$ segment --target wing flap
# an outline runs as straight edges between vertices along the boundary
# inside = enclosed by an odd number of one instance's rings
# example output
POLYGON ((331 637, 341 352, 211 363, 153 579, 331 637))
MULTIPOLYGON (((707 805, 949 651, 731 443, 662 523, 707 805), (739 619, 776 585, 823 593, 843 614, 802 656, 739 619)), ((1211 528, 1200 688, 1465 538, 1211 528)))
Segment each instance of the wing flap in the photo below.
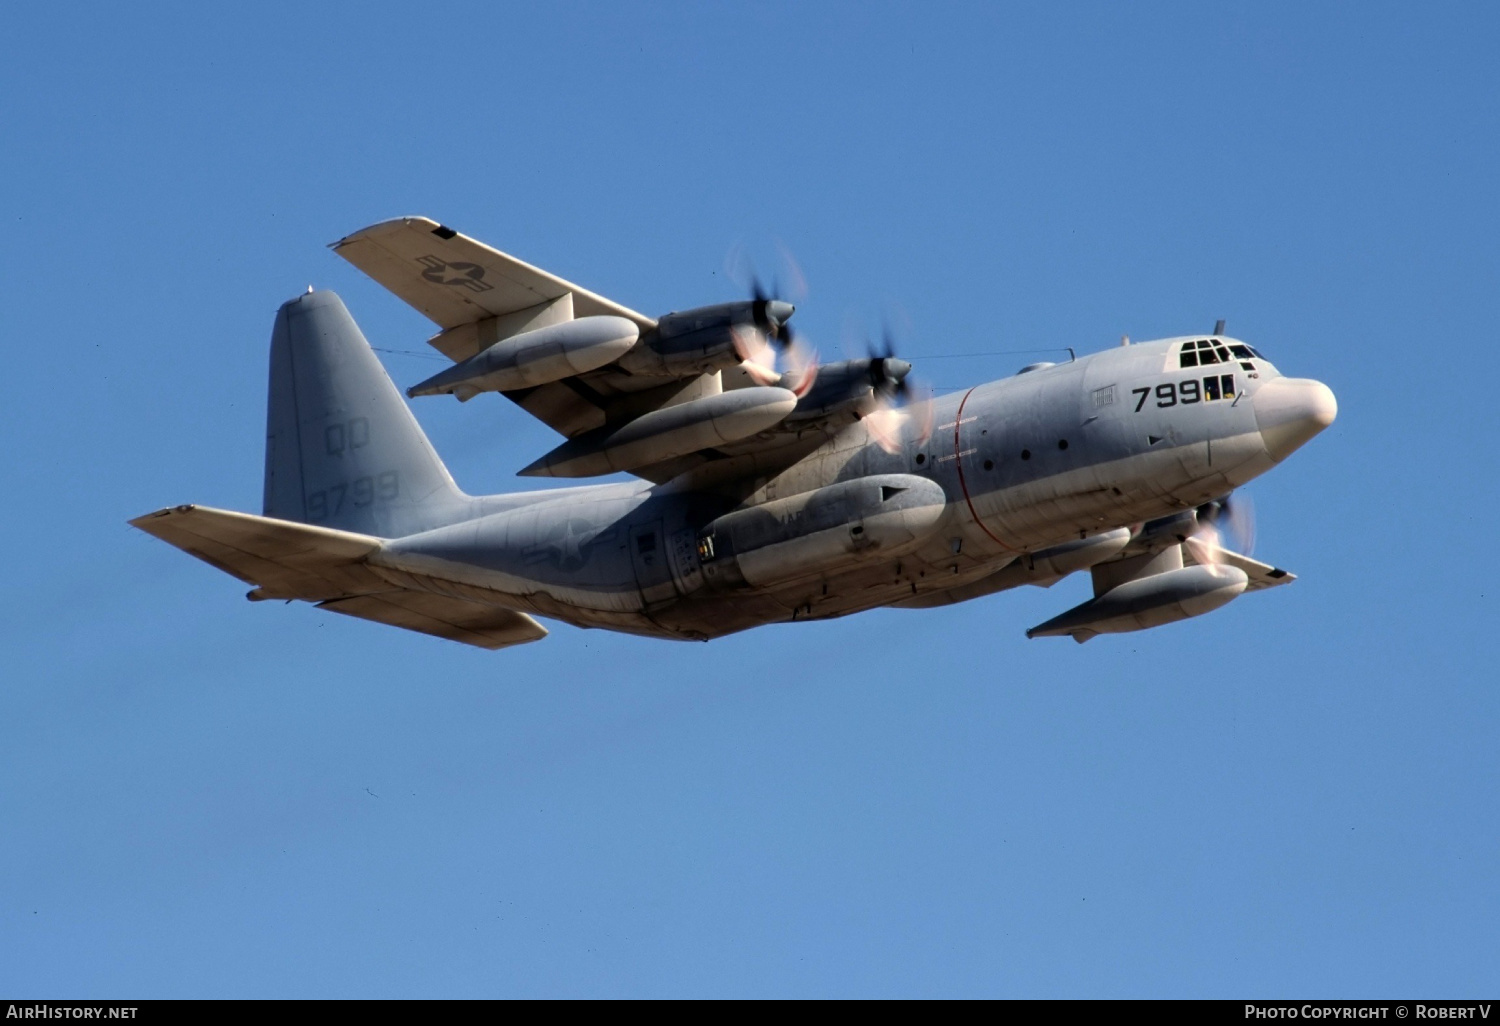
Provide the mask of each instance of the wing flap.
POLYGON ((605 314, 627 317, 648 331, 656 321, 424 217, 405 217, 382 222, 360 230, 332 244, 334 251, 445 329, 512 314, 547 304, 571 294, 574 316, 605 314))
POLYGON ((543 626, 527 614, 451 597, 414 591, 397 591, 319 602, 319 607, 341 614, 414 631, 491 650, 495 650, 539 640, 549 633, 543 626))

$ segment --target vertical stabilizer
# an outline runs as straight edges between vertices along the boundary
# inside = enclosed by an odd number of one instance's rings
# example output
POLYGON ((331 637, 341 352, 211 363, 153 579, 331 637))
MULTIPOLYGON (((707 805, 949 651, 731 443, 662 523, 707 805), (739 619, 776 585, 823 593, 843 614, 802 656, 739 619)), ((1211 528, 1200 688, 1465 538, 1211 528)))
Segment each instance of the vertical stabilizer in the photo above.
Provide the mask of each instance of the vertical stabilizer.
POLYGON ((277 313, 271 344, 264 510, 266 516, 389 538, 407 535, 463 519, 471 503, 455 483, 337 294, 311 291, 284 304, 277 313))

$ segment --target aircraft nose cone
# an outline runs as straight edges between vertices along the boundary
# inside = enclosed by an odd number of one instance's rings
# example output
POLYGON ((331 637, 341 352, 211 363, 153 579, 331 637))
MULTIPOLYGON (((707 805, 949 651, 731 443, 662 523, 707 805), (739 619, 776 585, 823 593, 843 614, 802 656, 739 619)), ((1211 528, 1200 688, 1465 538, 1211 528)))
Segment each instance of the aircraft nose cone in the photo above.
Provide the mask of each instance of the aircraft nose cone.
POLYGON ((766 310, 768 317, 778 324, 784 324, 795 313, 795 305, 781 300, 772 300, 767 303, 766 310))
POLYGON ((1251 401, 1264 446, 1273 459, 1280 462, 1332 423, 1337 416, 1337 402, 1332 390, 1322 383, 1311 379, 1275 378, 1262 384, 1252 397, 1251 401))

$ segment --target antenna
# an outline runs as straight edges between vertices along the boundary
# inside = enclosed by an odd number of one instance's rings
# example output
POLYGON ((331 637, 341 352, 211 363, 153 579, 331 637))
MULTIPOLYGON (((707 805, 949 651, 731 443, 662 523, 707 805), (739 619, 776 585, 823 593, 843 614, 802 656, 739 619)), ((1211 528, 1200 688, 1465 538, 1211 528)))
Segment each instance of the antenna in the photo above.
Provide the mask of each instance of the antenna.
POLYGON ((1224 333, 1226 325, 1226 321, 1223 319, 1217 319, 1213 333, 1216 336, 1222 336, 1224 333))

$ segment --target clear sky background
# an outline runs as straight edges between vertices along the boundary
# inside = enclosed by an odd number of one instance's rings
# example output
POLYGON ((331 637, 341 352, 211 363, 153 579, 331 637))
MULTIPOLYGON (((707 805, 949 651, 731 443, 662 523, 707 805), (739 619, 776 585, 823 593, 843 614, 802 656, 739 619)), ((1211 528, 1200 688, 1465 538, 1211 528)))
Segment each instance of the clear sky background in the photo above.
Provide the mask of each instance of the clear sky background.
MULTIPOLYGON (((9 996, 1493 996, 1500 981, 1500 673, 1496 672, 1497 251, 1500 111, 1494 4, 354 5, 7 5, 0 15, 0 341, 4 354, 0 606, 0 993, 9 996), (920 376, 948 388, 1005 376, 1036 356, 926 360, 950 354, 1071 345, 1081 350, 1208 329, 1218 316, 1290 374, 1327 381, 1341 402, 1338 423, 1250 490, 1259 511, 1259 553, 1301 579, 1194 621, 1079 645, 1022 632, 1088 595, 1084 578, 932 611, 878 611, 831 623, 772 627, 698 646, 553 627, 545 642, 495 654, 296 606, 245 603, 240 583, 126 526, 127 518, 180 502, 259 510, 268 335, 276 307, 310 284, 339 291, 375 346, 419 352, 432 326, 323 247, 355 228, 422 213, 649 314, 735 298, 724 255, 738 243, 769 269, 784 242, 810 282, 795 322, 831 357, 890 311, 920 376)), ((462 486, 473 493, 530 487, 512 476, 556 438, 502 399, 413 404, 462 486)), ((384 355, 402 387, 442 366, 420 355, 384 355)))

